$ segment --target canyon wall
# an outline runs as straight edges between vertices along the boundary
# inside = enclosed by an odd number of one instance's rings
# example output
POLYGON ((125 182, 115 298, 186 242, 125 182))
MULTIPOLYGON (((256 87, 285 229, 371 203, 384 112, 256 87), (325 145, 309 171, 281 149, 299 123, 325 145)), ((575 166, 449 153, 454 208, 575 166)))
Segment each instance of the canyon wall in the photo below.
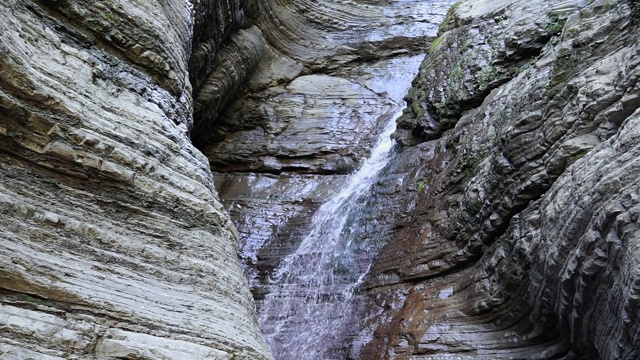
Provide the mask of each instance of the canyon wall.
MULTIPOLYGON (((335 260, 326 268, 319 265, 316 276, 300 276, 301 282, 277 283, 298 270, 289 271, 282 267, 293 261, 308 265, 326 255, 314 248, 296 255, 301 244, 311 230, 314 215, 322 204, 339 194, 353 173, 369 155, 386 123, 405 106, 403 99, 430 42, 435 38, 439 24, 453 1, 330 1, 250 1, 246 3, 246 20, 252 41, 238 40, 228 58, 243 59, 238 70, 206 83, 196 98, 194 141, 209 159, 221 197, 241 235, 239 250, 258 308, 263 332, 276 357, 282 359, 334 359, 347 357, 350 337, 357 335, 360 313, 349 308, 360 299, 346 300, 338 289, 349 282, 354 283, 367 269, 376 251, 365 246, 335 254, 335 260), (199 99, 214 99, 230 78, 247 76, 239 69, 254 69, 246 84, 232 89, 239 97, 228 101, 228 108, 219 116, 209 105, 199 107, 199 99), (266 47, 267 55, 256 62, 245 56, 249 51, 266 47)), ((357 228, 358 218, 354 214, 351 228, 357 228)), ((330 240, 316 239, 320 243, 330 240)))
MULTIPOLYGON (((633 1, 504 1, 456 1, 448 14, 428 13, 432 21, 443 19, 437 38, 433 27, 423 33, 432 45, 422 47, 390 38, 410 53, 428 52, 406 100, 408 104, 394 137, 402 147, 380 176, 358 214, 347 219, 354 242, 342 249, 329 273, 335 279, 367 274, 356 293, 358 305, 349 309, 349 329, 338 335, 340 346, 309 352, 309 357, 381 359, 485 359, 534 358, 635 359, 638 355, 638 235, 637 136, 638 104, 638 7, 633 1), (376 259, 368 273, 366 262, 376 259)), ((372 140, 380 120, 365 126, 372 132, 367 141, 357 126, 363 113, 334 115, 346 96, 331 94, 320 81, 337 76, 368 86, 379 84, 377 63, 396 70, 393 61, 404 57, 368 37, 364 45, 349 31, 360 28, 338 11, 328 18, 320 8, 345 9, 354 3, 318 3, 291 2, 254 4, 262 15, 253 19, 278 59, 261 66, 237 102, 217 120, 221 130, 206 148, 225 202, 242 234, 241 252, 259 308, 279 298, 303 296, 291 289, 270 286, 274 272, 294 255, 320 204, 339 191, 344 175, 358 166, 372 140), (334 118, 351 117, 349 123, 330 127, 334 118), (310 43, 318 50, 315 58, 304 47, 310 43), (352 68, 365 75, 364 81, 350 74, 352 68), (337 44, 319 44, 326 38, 336 39, 337 44), (331 104, 322 103, 324 94, 330 95, 331 104), (306 22, 290 20, 308 15, 306 22)), ((304 334, 303 320, 289 307, 262 313, 265 334, 276 346, 276 357, 287 358, 286 342, 305 336, 322 348, 321 331, 304 334)), ((366 109, 372 97, 349 93, 349 106, 366 109)), ((387 2, 359 2, 372 8, 358 12, 364 17, 387 2)), ((346 316, 327 313, 326 317, 338 328, 346 316)), ((402 100, 391 94, 394 103, 402 100)))
POLYGON ((394 136, 405 146, 389 172, 406 179, 395 200, 400 210, 390 240, 377 257, 365 287, 372 300, 367 310, 368 323, 360 335, 361 358, 409 359, 501 359, 505 358, 550 359, 638 359, 640 332, 640 227, 639 223, 640 117, 640 52, 637 41, 640 31, 639 5, 633 1, 508 1, 459 1, 451 8, 407 97, 409 104, 394 136))
POLYGON ((191 143, 188 132, 193 125, 192 84, 197 87, 216 69, 213 61, 223 44, 245 23, 240 1, 121 1, 9 0, 0 4, 0 234, 0 357, 4 359, 271 359, 257 325, 254 303, 236 257, 237 234, 218 198, 207 159, 191 143))
POLYGON ((263 331, 277 358, 342 359, 503 359, 514 358, 571 359, 637 359, 640 334, 640 190, 637 179, 640 170, 639 5, 633 0, 495 0, 489 1, 355 0, 351 1, 269 0, 127 1, 9 0, 0 5, 0 124, 0 357, 50 359, 272 359, 258 327, 253 297, 257 300, 263 331), (280 305, 309 301, 308 283, 274 285, 278 269, 295 257, 320 205, 340 193, 371 150, 391 115, 406 107, 394 135, 400 147, 359 202, 359 210, 349 214, 334 259, 318 276, 352 287, 337 294, 322 293, 318 323, 298 308, 280 305))

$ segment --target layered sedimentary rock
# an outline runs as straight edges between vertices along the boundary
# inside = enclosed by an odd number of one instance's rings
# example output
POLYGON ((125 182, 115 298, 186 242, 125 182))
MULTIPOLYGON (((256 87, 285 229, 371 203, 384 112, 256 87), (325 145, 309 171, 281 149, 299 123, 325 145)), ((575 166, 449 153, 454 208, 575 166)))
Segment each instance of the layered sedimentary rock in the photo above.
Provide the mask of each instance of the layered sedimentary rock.
MULTIPOLYGON (((385 122, 404 106, 402 99, 417 69, 429 40, 435 37, 438 25, 452 1, 341 2, 337 1, 257 1, 247 3, 247 25, 259 28, 267 46, 267 55, 260 60, 250 81, 237 91, 240 95, 221 116, 211 117, 207 113, 215 114, 209 102, 196 95, 194 141, 202 147, 217 175, 216 183, 241 235, 241 252, 259 308, 263 307, 269 288, 269 280, 284 258, 296 250, 308 231, 313 214, 330 196, 336 194, 347 178, 343 175, 353 172, 367 156, 385 122)), ((326 314, 326 319, 336 319, 336 326, 302 333, 306 314, 289 315, 285 310, 274 307, 260 315, 265 319, 263 327, 277 358, 297 358, 290 352, 294 338, 309 336, 308 343, 319 344, 304 354, 308 358, 333 358, 346 356, 345 328, 352 335, 356 329, 342 313, 326 314), (278 319, 284 317, 287 324, 281 325, 278 319), (332 332, 327 340, 320 335, 332 332)), ((304 292, 304 283, 282 295, 284 301, 300 302, 305 300, 290 295, 304 292)), ((224 80, 203 84, 201 95, 216 94, 224 80)), ((341 269, 353 273, 366 270, 368 264, 363 262, 357 269, 341 269)))
MULTIPOLYGON (((479 359, 534 358, 634 359, 638 357, 640 278, 639 190, 636 177, 640 169, 639 6, 632 0, 560 1, 459 1, 445 14, 452 1, 309 1, 305 0, 235 1, 92 2, 12 0, 0 5, 0 201, 2 240, 0 244, 0 355, 9 359, 112 358, 138 359, 205 358, 267 359, 271 356, 257 328, 251 295, 236 260, 236 239, 255 295, 261 303, 274 292, 268 278, 300 244, 315 211, 336 192, 367 155, 384 122, 402 103, 403 92, 425 51, 429 53, 407 97, 409 105, 394 136, 404 147, 374 183, 372 197, 362 199, 362 210, 346 218, 353 241, 338 256, 329 276, 357 281, 348 295, 355 306, 338 307, 345 294, 322 294, 330 309, 344 310, 325 316, 336 328, 326 340, 327 329, 300 329, 306 320, 273 308, 261 315, 271 323, 265 329, 278 358, 287 358, 287 346, 305 335, 313 346, 306 355, 319 358, 406 359, 468 358, 479 359), (239 237, 215 192, 214 181, 239 229, 239 237)), ((282 294, 304 294, 303 285, 282 294)))
POLYGON ((195 74, 208 74, 206 61, 192 55, 192 49, 214 55, 225 38, 242 20, 239 2, 198 1, 128 2, 23 1, 11 0, 0 4, 0 227, 0 355, 3 359, 178 359, 267 359, 272 358, 257 328, 254 304, 236 258, 237 233, 218 199, 206 158, 191 145, 187 132, 193 122, 189 62, 195 74))
MULTIPOLYGON (((347 178, 368 155, 384 125, 403 105, 403 97, 423 57, 426 46, 436 35, 438 26, 452 1, 255 1, 247 3, 247 25, 258 28, 267 46, 266 55, 258 63, 247 61, 243 67, 255 71, 248 83, 235 90, 239 95, 220 116, 209 116, 205 111, 195 114, 194 142, 202 148, 216 174, 216 185, 241 235, 240 249, 259 308, 264 308, 265 296, 280 296, 270 286, 270 278, 286 256, 295 252, 308 231, 312 217, 321 204, 336 194, 347 178)), ((308 342, 306 358, 340 358, 346 356, 348 345, 344 328, 353 336, 356 329, 349 320, 357 321, 357 313, 334 312, 325 316, 335 324, 325 329, 305 328, 305 314, 290 315, 292 310, 273 307, 260 315, 264 318, 263 328, 277 358, 297 358, 291 352, 301 338, 308 337, 308 342), (329 332, 330 339, 321 338, 329 332)), ((200 97, 196 96, 196 109, 211 110, 207 97, 214 98, 227 80, 243 72, 221 74, 219 81, 204 83, 200 97)), ((358 277, 369 265, 364 258, 357 268, 349 269, 337 262, 335 271, 343 277, 358 277)), ((282 301, 300 302, 306 285, 301 284, 282 292, 282 301)), ((327 309, 339 308, 328 304, 327 309)))
MULTIPOLYGON (((339 187, 342 181, 339 175, 352 172, 368 153, 383 124, 401 105, 407 83, 413 78, 421 56, 417 54, 437 32, 437 26, 449 5, 450 1, 437 1, 427 5, 420 2, 404 1, 380 4, 330 1, 317 2, 295 1, 288 2, 267 1, 248 3, 247 25, 258 27, 267 46, 266 56, 260 60, 251 79, 244 87, 246 94, 231 103, 226 111, 215 117, 196 112, 195 143, 205 142, 204 150, 214 171, 220 172, 219 185, 236 221, 246 236, 275 244, 267 263, 272 263, 286 254, 292 245, 281 247, 272 230, 265 234, 254 229, 266 228, 260 224, 280 224, 286 228, 289 218, 303 221, 297 228, 309 222, 309 214, 300 216, 326 199, 327 186, 339 187), (323 196, 311 195, 318 187, 322 189, 323 196), (258 185, 253 193, 245 181, 258 185), (355 48, 369 48, 365 55, 355 48), (313 174, 331 175, 322 179, 313 174), (281 213, 279 205, 290 209, 281 213), (262 188, 262 183, 268 183, 270 188, 262 188), (250 193, 237 196, 242 190, 250 193), (291 199, 286 193, 296 194, 291 199)), ((220 79, 214 87, 202 86, 203 93, 217 94, 225 81, 220 79)), ((199 106, 211 109, 204 100, 199 106)))
POLYGON ((632 1, 461 1, 452 9, 409 94, 410 107, 399 121, 400 129, 395 136, 406 146, 394 166, 398 175, 406 174, 405 194, 416 194, 400 201, 409 204, 388 245, 379 253, 367 285, 372 300, 367 327, 362 332, 360 358, 434 359, 459 357, 465 359, 535 358, 632 359, 638 358, 640 269, 639 187, 636 178, 639 170, 640 64, 638 4, 632 1))
POLYGON ((410 58, 423 50, 427 41, 435 35, 438 23, 450 1, 438 1, 426 4, 414 1, 403 1, 386 4, 363 4, 355 2, 323 1, 319 2, 303 1, 254 1, 247 4, 247 24, 258 28, 260 34, 238 41, 241 46, 256 48, 267 45, 266 52, 259 59, 246 57, 247 51, 231 50, 229 58, 240 59, 241 66, 204 84, 196 97, 196 124, 193 136, 194 142, 202 148, 216 170, 242 172, 271 172, 348 173, 366 154, 381 127, 379 119, 390 111, 400 99, 394 92, 394 84, 414 75, 409 70, 416 61, 410 58), (211 101, 225 95, 226 84, 238 84, 233 78, 247 77, 247 71, 253 75, 246 85, 232 90, 240 95, 221 116, 211 109, 211 101), (399 58, 394 62, 379 62, 390 57, 399 58), (383 72, 390 67, 392 74, 383 72), (389 80, 385 85, 381 78, 389 80))

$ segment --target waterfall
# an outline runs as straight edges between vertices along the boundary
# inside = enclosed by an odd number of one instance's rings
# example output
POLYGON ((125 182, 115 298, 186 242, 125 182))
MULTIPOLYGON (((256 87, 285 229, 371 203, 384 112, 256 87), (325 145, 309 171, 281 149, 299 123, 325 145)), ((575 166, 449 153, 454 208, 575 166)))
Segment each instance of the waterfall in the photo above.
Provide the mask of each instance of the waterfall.
POLYGON ((266 339, 277 359, 325 359, 332 358, 331 350, 337 342, 344 341, 344 334, 348 331, 357 302, 353 295, 369 269, 370 265, 355 261, 354 250, 359 248, 357 232, 349 220, 361 212, 364 201, 381 170, 389 161, 393 144, 390 136, 395 130, 395 121, 402 111, 390 116, 371 153, 358 170, 349 176, 340 190, 320 207, 313 217, 309 231, 295 252, 283 259, 278 269, 274 272, 268 285, 269 293, 262 302, 259 313, 261 326, 266 339))

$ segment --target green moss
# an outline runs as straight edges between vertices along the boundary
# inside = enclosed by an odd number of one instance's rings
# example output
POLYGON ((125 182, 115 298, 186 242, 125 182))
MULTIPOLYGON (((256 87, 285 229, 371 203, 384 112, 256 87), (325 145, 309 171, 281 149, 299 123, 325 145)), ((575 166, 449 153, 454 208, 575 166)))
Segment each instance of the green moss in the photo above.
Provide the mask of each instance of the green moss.
POLYGON ((448 115, 445 116, 441 118, 439 122, 441 131, 445 131, 454 128, 458 120, 458 116, 459 110, 452 109, 452 110, 447 109, 446 111, 448 111, 448 115))
POLYGON ((469 95, 464 85, 464 76, 465 74, 462 62, 458 61, 453 67, 450 72, 448 77, 445 97, 442 101, 434 104, 435 112, 438 118, 440 126, 440 130, 443 131, 454 127, 459 117, 461 111, 460 106, 460 100, 469 95))
POLYGON ((599 6, 596 5, 594 8, 598 15, 602 15, 617 7, 617 1, 615 0, 608 0, 599 6))
POLYGON ((420 119, 424 116, 425 112, 425 110, 422 106, 420 101, 415 101, 417 102, 412 103, 411 108, 413 112, 415 115, 416 119, 420 119))
POLYGON ((23 301, 35 304, 39 304, 41 303, 41 299, 35 297, 27 294, 26 294, 18 296, 20 297, 18 298, 23 301))
POLYGON ((574 154, 567 159, 568 164, 572 164, 584 157, 588 152, 587 150, 579 152, 575 154, 574 154))
POLYGON ((433 55, 437 50, 440 46, 444 37, 440 36, 433 40, 433 41, 430 46, 428 51, 429 55, 433 55))
POLYGON ((471 154, 466 154, 462 156, 459 161, 459 166, 462 172, 466 175, 470 175, 476 170, 477 166, 484 157, 482 153, 475 153, 471 154))
POLYGON ((102 34, 103 33, 107 30, 102 22, 103 21, 95 20, 89 20, 87 23, 87 27, 94 32, 102 34))
POLYGON ((566 21, 566 17, 558 13, 552 13, 547 16, 545 21, 542 26, 548 32, 553 35, 557 35, 561 32, 565 25, 566 21))
POLYGON ((442 130, 444 130, 453 127, 449 125, 454 125, 460 112, 460 107, 457 101, 454 100, 448 97, 443 101, 435 104, 435 110, 439 120, 442 130))
POLYGON ((559 55, 554 65, 554 68, 548 82, 545 86, 544 91, 544 95, 551 98, 557 93, 562 86, 568 82, 571 77, 577 70, 578 61, 574 54, 567 52, 567 53, 559 55))
POLYGON ((458 87, 462 81, 464 76, 464 71, 460 62, 457 62, 452 69, 450 73, 450 77, 448 81, 449 88, 454 87, 458 87))
POLYGON ((110 22, 113 23, 115 19, 115 17, 113 13, 108 11, 104 13, 104 17, 110 22))
POLYGON ((451 7, 448 11, 443 22, 439 25, 438 34, 439 36, 443 33, 448 30, 448 26, 449 22, 453 19, 456 8, 461 4, 461 1, 456 1, 451 7))
POLYGON ((476 212, 477 212, 481 209, 482 203, 482 202, 479 198, 475 198, 470 199, 468 203, 469 208, 473 211, 476 212))
POLYGON ((567 30, 566 35, 567 33, 570 37, 571 36, 575 35, 578 31, 578 29, 576 28, 571 28, 567 30))
POLYGON ((497 78, 498 74, 497 69, 492 65, 490 64, 483 67, 480 71, 475 74, 478 84, 482 88, 486 88, 497 78))

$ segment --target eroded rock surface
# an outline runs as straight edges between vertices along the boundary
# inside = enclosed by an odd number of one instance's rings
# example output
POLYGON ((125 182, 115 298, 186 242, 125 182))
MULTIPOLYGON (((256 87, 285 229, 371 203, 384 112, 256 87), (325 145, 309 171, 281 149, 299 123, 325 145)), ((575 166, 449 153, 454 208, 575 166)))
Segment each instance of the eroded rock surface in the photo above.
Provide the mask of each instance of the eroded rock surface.
MULTIPOLYGON (((188 68, 193 46, 200 49, 203 41, 223 42, 225 31, 203 29, 201 7, 219 8, 219 1, 200 1, 195 5, 183 1, 141 2, 8 1, 0 4, 0 214, 0 356, 4 359, 268 359, 272 357, 258 330, 253 300, 236 259, 237 233, 217 197, 207 159, 191 145, 187 132, 192 123, 192 102, 188 68)), ((223 27, 232 28, 236 20, 226 19, 223 27)))
MULTIPOLYGON (((315 211, 339 188, 367 155, 385 120, 402 105, 402 96, 425 51, 429 53, 407 98, 409 105, 394 137, 405 147, 380 174, 362 208, 346 218, 350 239, 327 276, 359 285, 354 292, 321 295, 332 311, 325 320, 337 330, 299 333, 305 315, 267 326, 277 357, 285 358, 292 338, 330 335, 306 355, 319 358, 401 359, 494 359, 527 358, 638 359, 640 278, 639 173, 640 168, 639 5, 631 0, 374 1, 234 1, 92 2, 11 0, 0 5, 0 205, 3 240, 0 245, 0 355, 9 359, 175 358, 268 359, 272 357, 257 328, 252 299, 236 258, 237 233, 215 192, 214 179, 239 230, 242 255, 255 298, 262 301, 269 295, 268 280, 283 259, 299 246, 315 211)), ((262 315, 270 321, 284 316, 273 308, 262 315)), ((282 294, 305 294, 300 286, 282 294)))
MULTIPOLYGON (((241 253, 260 309, 269 293, 269 280, 284 258, 296 251, 309 229, 313 214, 331 195, 335 196, 348 177, 368 155, 384 125, 403 105, 403 97, 416 72, 428 42, 436 36, 438 26, 452 1, 297 1, 255 1, 247 4, 247 24, 259 28, 267 45, 267 51, 255 68, 253 77, 220 117, 196 116, 194 139, 202 147, 216 173, 216 185, 241 234, 241 253)), ((306 358, 345 358, 349 345, 345 339, 356 334, 357 311, 344 310, 351 305, 341 304, 340 295, 327 294, 326 309, 334 309, 324 317, 331 324, 324 329, 310 330, 305 325, 305 315, 288 316, 291 309, 265 309, 263 327, 277 358, 298 358, 290 351, 302 351, 291 347, 305 337, 319 346, 307 347, 306 358)), ((355 281, 367 269, 372 253, 363 246, 353 258, 347 256, 335 261, 335 276, 355 281)), ((283 303, 303 301, 304 284, 288 288, 282 295, 283 303)), ((205 109, 211 105, 196 98, 205 109)), ((353 228, 359 228, 358 219, 353 219, 353 228)), ((217 94, 215 85, 210 93, 217 94)))
POLYGON ((368 325, 361 334, 361 358, 416 359, 464 358, 475 359, 534 358, 637 359, 640 323, 638 317, 639 250, 638 195, 638 142, 640 53, 636 40, 640 32, 636 1, 595 1, 586 3, 567 1, 461 1, 452 11, 441 35, 441 42, 427 58, 409 96, 413 106, 400 121, 401 129, 396 135, 406 146, 396 166, 413 161, 415 168, 406 180, 408 215, 395 224, 394 236, 377 258, 367 287, 372 300, 368 325), (450 88, 465 89, 455 95, 459 108, 445 116, 440 105, 451 95, 450 88), (528 50, 526 59, 516 53, 509 59, 510 45, 522 42, 528 50), (545 19, 557 19, 558 25, 545 30, 545 19), (494 67, 493 75, 483 81, 486 66, 494 67), (466 70, 461 78, 452 76, 458 66, 466 70), (521 9, 529 9, 533 17, 522 16, 521 9), (508 29, 519 29, 525 38, 508 29), (511 70, 511 64, 526 66, 511 70), (471 58, 479 64, 468 66, 471 58), (498 19, 489 27, 489 19, 498 19), (452 119, 446 126, 441 120, 452 119))
POLYGON ((414 76, 411 70, 428 41, 435 36, 438 24, 451 1, 396 1, 372 4, 355 2, 297 0, 288 2, 269 1, 249 2, 247 10, 248 23, 258 27, 268 48, 256 62, 243 66, 243 70, 251 70, 253 77, 244 87, 244 93, 220 116, 211 109, 208 93, 213 97, 223 96, 226 80, 243 74, 241 70, 223 74, 216 83, 205 84, 196 97, 196 108, 205 109, 196 113, 194 140, 210 159, 214 170, 267 172, 344 173, 351 171, 368 152, 381 128, 381 118, 393 113, 400 98, 392 84, 406 81, 414 76), (391 72, 375 76, 387 69, 391 72), (390 63, 389 58, 401 59, 390 63), (385 87, 381 79, 389 82, 385 87))

